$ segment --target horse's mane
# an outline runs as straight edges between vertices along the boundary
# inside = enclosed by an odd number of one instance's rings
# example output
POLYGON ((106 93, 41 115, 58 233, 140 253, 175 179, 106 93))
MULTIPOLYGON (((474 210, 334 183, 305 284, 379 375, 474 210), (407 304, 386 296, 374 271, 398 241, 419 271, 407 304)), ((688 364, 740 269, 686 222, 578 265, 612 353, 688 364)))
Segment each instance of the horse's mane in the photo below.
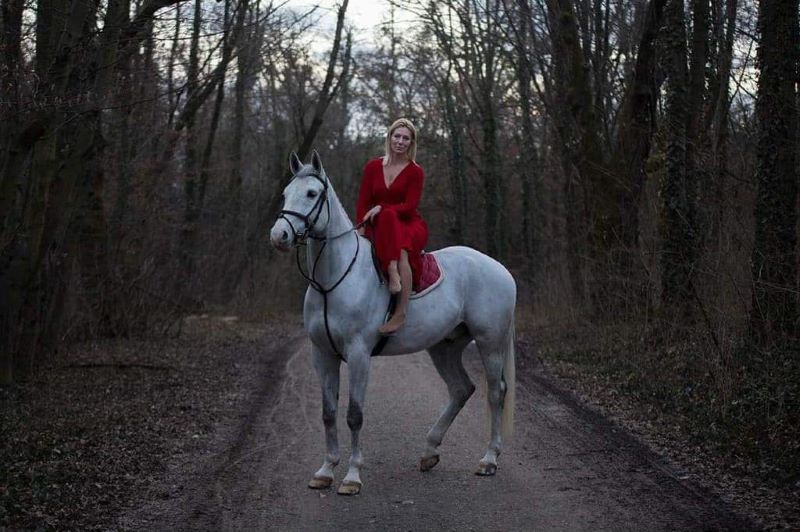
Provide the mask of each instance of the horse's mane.
POLYGON ((351 228, 353 224, 337 195, 329 180, 326 175, 326 179, 328 179, 328 200, 331 206, 332 216, 341 216, 342 219, 346 221, 351 228))

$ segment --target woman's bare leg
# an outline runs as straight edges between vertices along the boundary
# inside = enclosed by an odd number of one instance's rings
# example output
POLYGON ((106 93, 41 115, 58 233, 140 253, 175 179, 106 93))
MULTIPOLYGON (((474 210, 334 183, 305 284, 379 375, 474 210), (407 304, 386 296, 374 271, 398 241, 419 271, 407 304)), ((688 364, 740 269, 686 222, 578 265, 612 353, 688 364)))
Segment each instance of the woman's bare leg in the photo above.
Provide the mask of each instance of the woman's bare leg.
MULTIPOLYGON (((388 286, 390 293, 395 294, 401 292, 401 285, 402 283, 401 276, 398 270, 398 261, 391 261, 388 267, 389 282, 388 286)), ((401 250, 401 257, 403 252, 405 251, 401 250)))
MULTIPOLYGON (((390 320, 378 329, 381 334, 391 334, 398 330, 404 323, 409 300, 412 288, 412 272, 409 264, 407 250, 401 250, 401 257, 398 266, 401 288, 396 308, 390 320)), ((390 292, 392 287, 390 282, 390 292)))

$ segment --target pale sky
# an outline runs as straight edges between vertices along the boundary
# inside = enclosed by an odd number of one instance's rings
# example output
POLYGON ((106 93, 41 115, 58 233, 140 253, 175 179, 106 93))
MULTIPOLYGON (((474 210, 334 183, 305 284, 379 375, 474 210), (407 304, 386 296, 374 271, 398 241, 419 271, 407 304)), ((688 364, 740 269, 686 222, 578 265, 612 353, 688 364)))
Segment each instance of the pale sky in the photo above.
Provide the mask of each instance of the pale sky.
MULTIPOLYGON (((375 32, 379 25, 387 19, 389 15, 390 6, 387 0, 349 0, 346 16, 346 21, 356 29, 355 35, 358 45, 374 40, 375 32)), ((342 3, 338 0, 289 0, 286 5, 298 10, 305 10, 317 5, 321 6, 317 14, 321 17, 320 22, 321 31, 332 33, 335 28, 336 18, 338 7, 342 3)), ((410 14, 396 12, 395 16, 396 22, 400 22, 404 19, 408 19, 410 14)))
MULTIPOLYGON (((371 32, 382 22, 389 9, 388 3, 384 0, 350 0, 348 7, 346 18, 359 29, 371 32)), ((334 17, 339 3, 328 0, 320 3, 323 5, 329 5, 334 6, 332 9, 332 18, 334 17)))
MULTIPOLYGON (((346 19, 358 29, 363 30, 372 31, 383 19, 384 14, 388 12, 389 4, 384 0, 350 0, 347 9, 346 19)), ((287 5, 301 10, 310 8, 315 5, 319 5, 322 8, 320 13, 323 17, 322 22, 327 26, 335 27, 336 15, 340 1, 328 0, 321 0, 317 1, 309 0, 289 0, 287 5)))

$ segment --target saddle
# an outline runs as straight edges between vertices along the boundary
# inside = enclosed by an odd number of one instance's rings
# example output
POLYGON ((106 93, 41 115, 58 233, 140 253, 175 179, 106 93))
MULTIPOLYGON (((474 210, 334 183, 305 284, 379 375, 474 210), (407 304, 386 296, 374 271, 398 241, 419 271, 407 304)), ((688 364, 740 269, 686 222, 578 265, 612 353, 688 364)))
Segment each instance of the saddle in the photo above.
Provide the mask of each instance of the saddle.
MULTIPOLYGON (((434 254, 422 252, 422 270, 420 273, 418 283, 412 287, 411 299, 420 298, 432 291, 441 283, 444 278, 444 274, 434 254)), ((383 285, 387 283, 384 273, 381 270, 379 261, 376 254, 374 246, 371 246, 372 258, 376 274, 383 285)))

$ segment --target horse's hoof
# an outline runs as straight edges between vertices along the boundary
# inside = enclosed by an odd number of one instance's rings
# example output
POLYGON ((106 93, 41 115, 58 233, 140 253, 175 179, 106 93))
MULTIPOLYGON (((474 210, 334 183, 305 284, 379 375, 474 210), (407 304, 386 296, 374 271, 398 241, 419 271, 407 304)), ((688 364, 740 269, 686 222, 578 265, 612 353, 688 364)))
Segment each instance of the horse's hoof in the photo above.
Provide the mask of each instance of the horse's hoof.
POLYGON ((333 481, 333 477, 320 477, 316 476, 309 482, 308 487, 312 489, 326 489, 332 486, 333 481))
POLYGON ((350 496, 359 494, 361 489, 362 483, 355 481, 343 481, 337 491, 338 495, 343 495, 350 496))
POLYGON ((476 475, 483 476, 491 476, 495 475, 497 467, 496 464, 489 463, 481 461, 478 468, 475 472, 476 475))
POLYGON ((425 472, 429 471, 435 467, 440 461, 439 455, 435 455, 430 457, 422 457, 420 461, 420 471, 425 472))

